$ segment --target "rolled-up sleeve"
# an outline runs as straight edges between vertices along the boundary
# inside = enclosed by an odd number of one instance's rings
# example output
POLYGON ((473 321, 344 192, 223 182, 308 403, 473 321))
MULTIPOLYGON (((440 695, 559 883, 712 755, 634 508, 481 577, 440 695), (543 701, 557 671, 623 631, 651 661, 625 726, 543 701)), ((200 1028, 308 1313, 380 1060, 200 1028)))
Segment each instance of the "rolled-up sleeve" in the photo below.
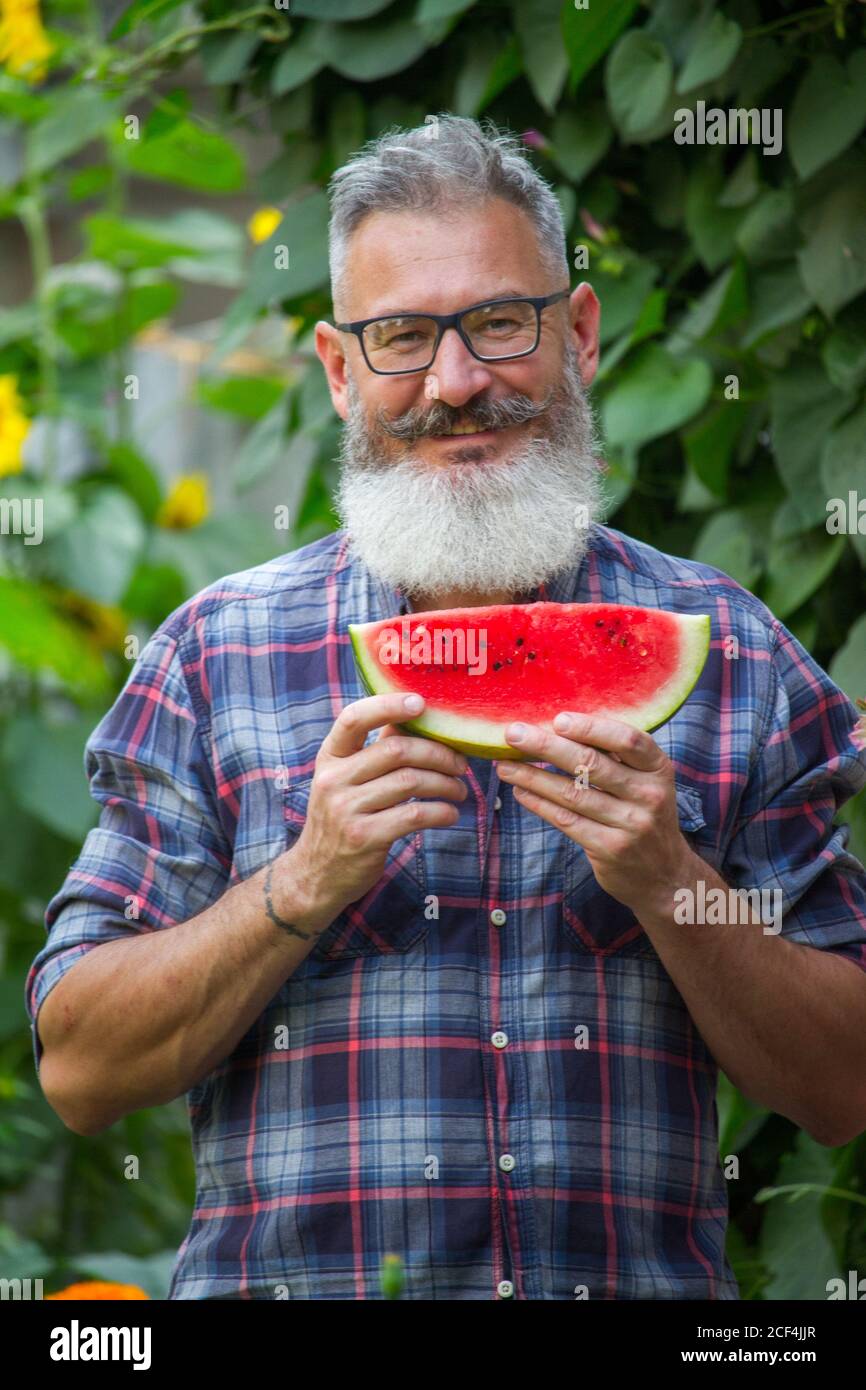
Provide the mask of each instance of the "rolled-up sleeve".
POLYGON ((779 892, 782 897, 765 899, 782 905, 782 936, 846 956, 866 970, 866 869, 849 849, 850 827, 833 823, 841 807, 866 786, 866 755, 853 737, 859 714, 853 704, 789 631, 775 619, 773 626, 770 700, 760 746, 740 807, 740 815, 722 867, 723 876, 738 888, 779 892))
POLYGON ((205 752, 206 742, 193 706, 175 639, 161 630, 146 644, 122 692, 88 739, 83 762, 93 798, 102 806, 98 826, 90 831, 64 882, 45 910, 46 941, 33 962, 26 981, 25 1004, 31 1020, 35 1064, 38 1072, 42 1051, 37 1024, 42 1003, 64 974, 90 951, 108 941, 175 925, 196 915, 220 897, 228 884, 231 856, 219 824, 212 770, 205 752))

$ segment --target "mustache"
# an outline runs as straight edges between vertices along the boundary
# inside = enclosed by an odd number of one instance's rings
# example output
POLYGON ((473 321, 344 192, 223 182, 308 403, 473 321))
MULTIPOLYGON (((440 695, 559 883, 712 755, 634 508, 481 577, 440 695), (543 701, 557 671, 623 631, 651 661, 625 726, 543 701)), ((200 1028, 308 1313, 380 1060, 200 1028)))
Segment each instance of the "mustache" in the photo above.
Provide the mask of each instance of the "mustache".
POLYGON ((538 417, 548 409, 554 398, 556 392, 552 389, 542 401, 534 401, 522 394, 498 399, 483 400, 458 407, 439 401, 427 408, 415 407, 401 415, 390 418, 381 407, 375 413, 376 424, 385 433, 400 440, 413 440, 450 431, 458 422, 471 423, 479 430, 504 428, 511 425, 521 424, 538 417))

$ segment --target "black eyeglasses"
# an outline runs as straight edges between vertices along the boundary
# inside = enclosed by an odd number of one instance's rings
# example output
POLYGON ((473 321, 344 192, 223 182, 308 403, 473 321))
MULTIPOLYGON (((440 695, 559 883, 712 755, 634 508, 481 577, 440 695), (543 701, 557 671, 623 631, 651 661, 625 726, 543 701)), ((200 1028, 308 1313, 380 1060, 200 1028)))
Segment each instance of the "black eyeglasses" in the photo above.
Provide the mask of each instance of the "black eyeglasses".
POLYGON ((445 331, 453 326, 471 354, 480 361, 509 360, 531 354, 539 346, 541 327, 541 310, 567 297, 571 291, 567 289, 544 297, 521 297, 485 301, 448 316, 410 312, 397 316, 381 317, 334 325, 338 330, 352 333, 358 338, 367 366, 376 374, 401 374, 427 370, 432 364, 445 331))

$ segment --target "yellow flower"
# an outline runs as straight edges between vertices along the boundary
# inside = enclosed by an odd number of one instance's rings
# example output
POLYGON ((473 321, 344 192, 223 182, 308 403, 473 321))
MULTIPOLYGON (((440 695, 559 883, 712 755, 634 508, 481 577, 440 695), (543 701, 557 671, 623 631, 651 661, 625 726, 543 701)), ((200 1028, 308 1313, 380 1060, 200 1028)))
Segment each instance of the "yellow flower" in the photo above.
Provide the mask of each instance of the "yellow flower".
POLYGON ((0 477, 21 471, 23 467, 21 448, 30 428, 30 422, 23 413, 17 389, 17 378, 12 375, 0 375, 0 477))
POLYGON ((159 525, 172 529, 185 529, 198 526, 209 513, 209 502, 208 479, 204 474, 189 474, 178 479, 159 511, 156 520, 159 525))
POLYGON ((19 76, 32 83, 40 82, 45 76, 47 60, 54 50, 54 46, 48 38, 41 22, 38 0, 0 0, 0 63, 5 64, 8 73, 13 76, 19 76))
POLYGON ((45 1295, 45 1300, 140 1300, 149 1299, 149 1295, 137 1286, 103 1281, 84 1281, 70 1286, 54 1294, 45 1295))
POLYGON ((283 215, 281 211, 275 207, 267 206, 256 211, 250 218, 247 224, 247 229, 252 240, 257 244, 267 241, 282 221, 283 215))

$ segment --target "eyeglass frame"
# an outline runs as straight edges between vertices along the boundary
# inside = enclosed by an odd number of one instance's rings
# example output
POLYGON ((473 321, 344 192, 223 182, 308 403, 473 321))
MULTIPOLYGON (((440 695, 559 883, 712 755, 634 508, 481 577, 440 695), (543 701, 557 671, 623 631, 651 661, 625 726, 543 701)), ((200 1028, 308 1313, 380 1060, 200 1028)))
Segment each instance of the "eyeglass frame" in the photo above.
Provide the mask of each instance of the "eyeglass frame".
POLYGON ((466 348, 475 359, 485 363, 508 361, 531 355, 539 346, 541 334, 541 312, 545 308, 568 297, 571 293, 571 288, 566 289, 547 296, 534 296, 511 295, 474 304, 452 314, 439 315, 424 311, 404 311, 398 314, 379 314, 369 318, 349 323, 335 323, 333 327, 342 332, 349 332, 357 337, 367 366, 375 375, 403 375, 426 371, 432 367, 444 334, 449 327, 453 327, 466 348), (437 336, 429 362, 425 366, 405 369, 385 370, 373 367, 368 357, 363 337, 364 329, 373 323, 385 320, 411 317, 427 318, 437 324, 437 336), (533 347, 519 352, 497 357, 482 357, 474 350, 460 322, 464 316, 478 309, 509 303, 526 303, 532 306, 536 314, 536 337, 533 347))

